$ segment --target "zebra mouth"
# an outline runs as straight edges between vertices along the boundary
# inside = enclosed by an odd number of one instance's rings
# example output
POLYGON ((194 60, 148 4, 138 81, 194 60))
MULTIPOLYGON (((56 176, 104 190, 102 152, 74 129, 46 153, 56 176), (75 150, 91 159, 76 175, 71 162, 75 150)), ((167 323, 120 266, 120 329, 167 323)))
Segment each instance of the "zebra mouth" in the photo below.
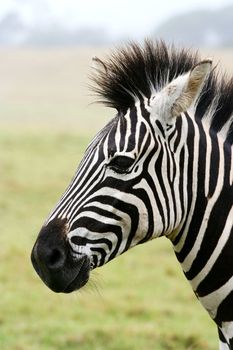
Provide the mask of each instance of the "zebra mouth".
POLYGON ((83 261, 83 262, 79 269, 77 274, 74 277, 68 284, 62 292, 65 293, 70 293, 81 288, 85 285, 86 285, 89 279, 90 271, 90 263, 88 258, 86 257, 83 261))

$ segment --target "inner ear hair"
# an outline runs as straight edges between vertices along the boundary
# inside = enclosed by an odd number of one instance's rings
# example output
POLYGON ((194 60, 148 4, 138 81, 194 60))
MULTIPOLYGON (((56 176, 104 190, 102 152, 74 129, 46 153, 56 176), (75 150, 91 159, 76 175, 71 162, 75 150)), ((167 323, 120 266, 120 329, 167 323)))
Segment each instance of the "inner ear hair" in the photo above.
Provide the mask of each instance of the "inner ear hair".
POLYGON ((172 116, 176 116, 175 117, 179 115, 183 112, 187 110, 196 99, 196 98, 201 91, 205 82, 205 81, 211 70, 212 64, 212 60, 203 60, 193 67, 189 74, 188 80, 186 85, 183 91, 180 96, 176 99, 172 106, 171 111, 172 116))

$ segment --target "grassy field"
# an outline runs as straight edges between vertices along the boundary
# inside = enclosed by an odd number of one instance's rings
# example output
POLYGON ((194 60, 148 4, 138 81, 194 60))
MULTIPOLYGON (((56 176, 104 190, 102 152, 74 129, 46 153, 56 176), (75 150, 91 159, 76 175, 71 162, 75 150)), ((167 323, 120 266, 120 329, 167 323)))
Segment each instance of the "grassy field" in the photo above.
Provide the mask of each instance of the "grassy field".
MULTIPOLYGON (((107 116, 115 113, 98 106, 87 106, 91 99, 87 96, 86 77, 87 68, 90 64, 90 58, 95 51, 90 49, 80 51, 76 50, 64 51, 33 51, 29 50, 0 52, 0 216, 0 350, 139 350, 212 350, 217 349, 217 336, 214 324, 196 300, 175 258, 169 242, 164 239, 156 240, 135 248, 103 267, 93 272, 90 284, 81 291, 69 295, 55 294, 44 286, 33 270, 30 261, 30 252, 41 225, 69 182, 91 136, 105 123, 107 116)), ((217 55, 227 67, 229 57, 233 56, 232 52, 228 51, 217 55)))

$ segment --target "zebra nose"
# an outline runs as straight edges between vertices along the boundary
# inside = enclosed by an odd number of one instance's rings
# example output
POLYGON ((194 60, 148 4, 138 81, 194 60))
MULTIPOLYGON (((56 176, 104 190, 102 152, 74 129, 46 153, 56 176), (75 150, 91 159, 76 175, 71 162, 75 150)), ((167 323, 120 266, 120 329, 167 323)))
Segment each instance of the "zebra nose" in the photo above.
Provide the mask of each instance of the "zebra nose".
POLYGON ((65 237, 66 223, 64 220, 57 220, 59 219, 53 221, 47 225, 43 226, 40 232, 37 240, 32 251, 31 257, 32 263, 38 274, 46 275, 57 271, 62 269, 66 262, 67 254, 67 250, 65 237))
POLYGON ((54 248, 49 252, 48 253, 47 261, 47 265, 50 270, 54 270, 61 269, 64 265, 66 259, 65 254, 65 253, 61 248, 57 247, 55 248, 54 248))
POLYGON ((46 247, 45 251, 44 252, 44 257, 42 253, 42 259, 46 265, 46 267, 50 270, 57 270, 61 269, 64 265, 66 259, 64 249, 63 249, 60 247, 46 247))
POLYGON ((65 264, 66 259, 66 255, 64 247, 60 246, 53 246, 39 242, 38 241, 32 251, 32 260, 33 266, 37 269, 35 270, 40 269, 44 270, 46 269, 52 272, 52 271, 56 271, 62 269, 65 264))

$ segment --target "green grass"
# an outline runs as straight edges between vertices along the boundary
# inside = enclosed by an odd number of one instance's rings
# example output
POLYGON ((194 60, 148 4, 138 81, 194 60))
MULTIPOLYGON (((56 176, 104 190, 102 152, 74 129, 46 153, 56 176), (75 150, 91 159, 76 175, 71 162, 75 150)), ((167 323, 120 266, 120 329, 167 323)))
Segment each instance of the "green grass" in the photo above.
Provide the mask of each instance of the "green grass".
POLYGON ((217 335, 214 325, 197 301, 184 277, 168 241, 163 238, 135 248, 103 267, 94 271, 89 285, 79 292, 67 295, 52 293, 38 278, 30 263, 30 252, 40 227, 68 184, 88 142, 88 137, 75 134, 56 131, 27 131, 5 128, 0 131, 0 288, 0 350, 71 350, 75 349, 90 350, 202 350, 213 350, 217 348, 217 335))

